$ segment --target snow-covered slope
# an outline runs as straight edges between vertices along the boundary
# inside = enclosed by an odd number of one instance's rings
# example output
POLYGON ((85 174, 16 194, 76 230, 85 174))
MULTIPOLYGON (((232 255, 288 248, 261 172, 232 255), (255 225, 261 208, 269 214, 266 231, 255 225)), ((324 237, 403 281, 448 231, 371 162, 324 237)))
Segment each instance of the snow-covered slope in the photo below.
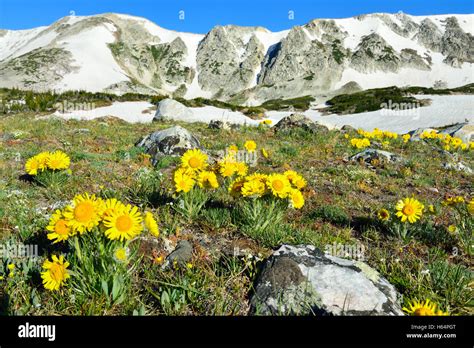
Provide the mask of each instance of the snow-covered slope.
MULTIPOLYGON (((466 95, 455 95, 449 96, 427 95, 422 98, 429 98, 433 102, 428 106, 415 109, 399 111, 390 111, 384 110, 348 115, 323 115, 317 110, 307 110, 304 114, 313 120, 332 128, 339 128, 346 125, 371 131, 375 128, 392 131, 403 134, 418 128, 431 127, 441 127, 457 123, 469 122, 474 125, 474 116, 471 112, 474 108, 474 96, 466 95)), ((110 106, 84 111, 75 111, 63 113, 57 112, 51 115, 67 119, 88 120, 109 116, 117 117, 131 123, 147 123, 152 122, 155 112, 152 104, 145 102, 116 102, 110 106)), ((253 120, 240 112, 236 112, 211 106, 188 108, 193 116, 184 118, 179 115, 174 116, 174 120, 185 122, 202 122, 207 123, 213 120, 225 121, 231 124, 245 124, 251 126, 259 125, 259 120, 253 120)), ((266 114, 266 119, 272 120, 273 125, 283 118, 291 114, 291 111, 271 111, 266 114)))
POLYGON ((42 90, 52 89, 61 91, 80 89, 91 91, 159 93, 188 98, 202 97, 222 99, 240 103, 258 104, 265 100, 331 93, 354 80, 362 89, 396 85, 400 86, 415 85, 430 87, 435 84, 455 87, 474 82, 474 15, 412 16, 397 12, 397 14, 373 14, 341 19, 318 19, 277 33, 260 27, 217 26, 206 35, 179 32, 165 29, 146 19, 122 14, 107 14, 81 17, 71 16, 62 19, 47 27, 16 31, 0 30, 0 87, 14 87, 42 90))

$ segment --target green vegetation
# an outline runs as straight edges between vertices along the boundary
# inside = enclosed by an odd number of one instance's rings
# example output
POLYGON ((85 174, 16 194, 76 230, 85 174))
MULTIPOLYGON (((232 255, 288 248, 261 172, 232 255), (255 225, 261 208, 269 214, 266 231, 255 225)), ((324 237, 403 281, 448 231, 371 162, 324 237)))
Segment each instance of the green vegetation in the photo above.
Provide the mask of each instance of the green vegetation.
MULTIPOLYGON (((386 148, 407 160, 399 163, 372 163, 370 170, 364 163, 348 163, 344 158, 356 151, 340 131, 333 131, 298 137, 260 127, 241 127, 229 130, 211 130, 204 124, 180 124, 196 135, 211 154, 235 143, 241 148, 246 140, 253 139, 270 154, 268 158, 259 158, 254 170, 264 173, 282 172, 290 168, 299 172, 308 182, 304 190, 305 205, 299 210, 286 210, 281 215, 281 208, 243 204, 237 208, 225 194, 210 197, 189 197, 177 205, 166 185, 180 158, 164 157, 154 169, 148 157, 134 145, 137 140, 153 131, 169 127, 177 123, 129 124, 112 119, 91 121, 35 119, 36 112, 22 112, 0 117, 0 243, 39 244, 40 256, 38 260, 24 259, 2 260, 0 271, 0 313, 10 315, 193 315, 243 315, 247 313, 249 297, 260 261, 281 243, 310 244, 322 249, 333 242, 350 244, 362 243, 367 251, 366 262, 390 281, 403 296, 403 303, 415 298, 429 298, 454 315, 472 314, 472 259, 465 251, 473 236, 468 234, 469 222, 465 209, 460 213, 442 204, 446 196, 457 196, 472 199, 472 177, 464 173, 442 169, 444 157, 425 142, 405 142, 399 137, 390 141, 386 148), (71 282, 58 293, 44 290, 39 277, 42 263, 51 250, 61 253, 68 252, 61 244, 52 245, 45 237, 49 215, 76 195, 86 191, 104 198, 115 198, 138 205, 142 211, 150 211, 158 219, 160 237, 145 235, 128 246, 136 261, 120 268, 112 258, 100 265, 90 254, 84 257, 82 272, 88 283, 71 282), (381 226, 376 213, 382 208, 393 210, 393 205, 400 199, 414 196, 426 207, 433 204, 435 213, 423 212, 422 218, 431 222, 417 224, 416 233, 400 237, 381 226), (71 156, 71 174, 59 186, 38 184, 25 177, 25 160, 40 151, 51 151, 60 149, 71 156), (174 270, 161 268, 167 243, 188 239, 195 248, 190 265, 174 270), (244 255, 232 255, 234 245, 246 251, 244 255), (9 278, 9 263, 15 263, 15 273, 9 278), (90 131, 84 133, 76 131, 85 128, 90 131), (3 133, 16 136, 3 138, 3 133), (98 271, 87 273, 88 267, 98 271)), ((86 101, 99 96, 108 102, 107 95, 71 92, 70 96, 86 101)), ((466 164, 474 168, 473 150, 458 153, 466 164)), ((95 253, 107 253, 108 249, 93 249, 94 241, 84 240, 95 253)), ((16 91, 15 99, 24 92, 16 91)))
POLYGON ((309 109, 310 105, 315 99, 310 96, 301 97, 290 99, 279 99, 269 100, 263 103, 261 107, 267 110, 285 110, 291 108, 298 111, 303 111, 309 109))
POLYGON ((419 100, 411 96, 407 96, 402 90, 397 87, 391 87, 387 88, 382 88, 363 91, 350 94, 338 95, 327 101, 328 107, 323 110, 328 113, 347 114, 359 113, 373 111, 381 109, 381 104, 408 104, 415 105, 421 102, 419 100))
POLYGON ((345 55, 343 51, 340 49, 343 49, 342 45, 340 40, 337 39, 333 41, 332 46, 332 53, 334 57, 334 58, 338 64, 342 64, 345 57, 345 55))
POLYGON ((400 105, 409 107, 416 107, 417 105, 424 106, 425 102, 412 96, 415 95, 439 95, 462 94, 474 94, 474 84, 469 84, 461 87, 449 89, 438 89, 423 87, 390 87, 366 90, 349 94, 344 94, 336 96, 327 101, 328 107, 323 110, 327 113, 344 114, 349 114, 366 112, 379 110, 383 108, 383 105, 400 105))

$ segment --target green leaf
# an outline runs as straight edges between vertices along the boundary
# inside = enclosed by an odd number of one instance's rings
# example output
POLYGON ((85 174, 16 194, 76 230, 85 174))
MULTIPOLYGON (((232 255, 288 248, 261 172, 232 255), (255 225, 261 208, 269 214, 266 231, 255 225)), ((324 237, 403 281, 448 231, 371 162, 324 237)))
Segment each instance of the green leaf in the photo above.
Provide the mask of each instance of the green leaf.
POLYGON ((103 291, 106 296, 109 296, 108 285, 106 281, 104 280, 101 281, 102 289, 103 291))
POLYGON ((121 276, 115 276, 113 280, 112 295, 113 302, 114 301, 116 301, 121 291, 122 287, 123 280, 121 276))

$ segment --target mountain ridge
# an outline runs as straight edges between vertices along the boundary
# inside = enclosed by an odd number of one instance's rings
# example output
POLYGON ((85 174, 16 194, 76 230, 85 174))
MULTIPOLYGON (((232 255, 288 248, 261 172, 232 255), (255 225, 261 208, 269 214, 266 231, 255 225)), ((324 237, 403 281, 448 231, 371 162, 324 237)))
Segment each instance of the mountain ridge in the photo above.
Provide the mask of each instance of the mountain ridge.
POLYGON ((473 82, 474 45, 473 34, 474 15, 450 15, 412 16, 401 13, 394 14, 378 13, 340 19, 315 19, 287 30, 272 32, 263 27, 245 27, 233 25, 215 26, 206 35, 180 32, 163 28, 144 18, 121 14, 108 13, 99 15, 78 17, 67 16, 48 26, 18 31, 0 30, 0 87, 14 87, 37 90, 63 90, 84 89, 92 92, 103 91, 121 94, 127 92, 156 93, 187 98, 203 97, 254 105, 270 99, 299 97, 305 95, 321 96, 337 94, 339 90, 355 83, 362 89, 392 86, 416 85, 430 87, 435 83, 455 87, 473 82))

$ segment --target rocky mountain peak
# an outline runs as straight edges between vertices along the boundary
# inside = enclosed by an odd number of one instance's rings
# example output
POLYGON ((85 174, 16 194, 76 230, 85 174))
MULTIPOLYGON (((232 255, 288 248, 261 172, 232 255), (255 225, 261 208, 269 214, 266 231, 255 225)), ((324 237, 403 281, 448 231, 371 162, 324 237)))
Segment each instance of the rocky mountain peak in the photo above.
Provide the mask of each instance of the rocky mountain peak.
POLYGON ((10 87, 64 90, 78 88, 94 91, 105 90, 120 93, 138 90, 193 98, 200 96, 242 103, 251 100, 261 102, 270 99, 334 93, 349 82, 354 82, 365 88, 415 84, 430 87, 441 80, 451 88, 472 82, 474 67, 473 15, 454 15, 417 17, 402 13, 392 14, 376 13, 341 19, 317 19, 281 32, 272 32, 262 27, 216 26, 205 35, 178 32, 162 28, 144 18, 109 13, 103 15, 80 17, 68 16, 47 27, 23 31, 0 31, 0 86, 10 87), (375 73, 379 75, 375 80, 370 76, 375 73), (94 84, 90 83, 90 76, 94 76, 94 84))

